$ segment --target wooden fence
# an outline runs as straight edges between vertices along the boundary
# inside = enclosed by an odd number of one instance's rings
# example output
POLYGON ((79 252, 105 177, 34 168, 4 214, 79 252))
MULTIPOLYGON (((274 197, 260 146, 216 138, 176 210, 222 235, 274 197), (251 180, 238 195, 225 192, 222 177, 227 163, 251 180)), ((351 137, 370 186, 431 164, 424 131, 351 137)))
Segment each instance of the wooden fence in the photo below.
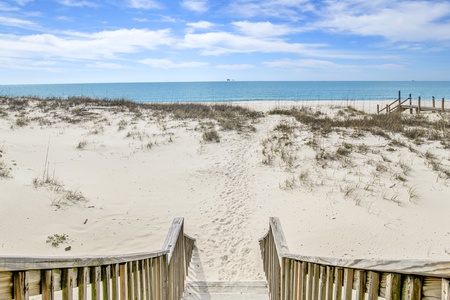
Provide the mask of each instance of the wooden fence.
POLYGON ((268 281, 270 300, 284 299, 317 300, 376 300, 380 297, 389 300, 439 300, 450 300, 450 261, 416 260, 397 260, 345 259, 303 256, 290 253, 278 218, 271 218, 268 232, 260 241, 265 273, 268 281))
POLYGON ((450 112, 450 108, 445 108, 445 100, 443 97, 439 106, 437 106, 435 97, 433 96, 431 100, 431 106, 423 105, 422 100, 420 96, 418 97, 417 104, 413 104, 412 95, 409 93, 409 97, 403 100, 401 98, 401 93, 399 90, 397 99, 391 103, 380 109, 380 105, 377 105, 377 112, 378 114, 383 112, 387 113, 398 112, 402 112, 409 109, 410 113, 412 114, 414 109, 418 114, 422 111, 431 111, 450 112))
POLYGON ((168 300, 181 299, 183 292, 185 278, 192 255, 195 240, 184 234, 184 218, 175 218, 172 224, 163 246, 162 250, 144 253, 116 256, 54 257, 0 257, 0 299, 13 299, 18 300, 27 299, 31 296, 42 295, 42 300, 53 299, 131 299, 147 299, 168 300))

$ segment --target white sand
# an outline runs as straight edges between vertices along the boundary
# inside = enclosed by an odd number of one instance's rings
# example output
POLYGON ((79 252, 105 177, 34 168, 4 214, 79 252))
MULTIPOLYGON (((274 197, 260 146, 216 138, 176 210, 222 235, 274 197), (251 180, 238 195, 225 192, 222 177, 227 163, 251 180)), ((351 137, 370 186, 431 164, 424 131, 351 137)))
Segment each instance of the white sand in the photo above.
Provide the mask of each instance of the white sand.
MULTIPOLYGON (((368 146, 368 153, 351 152, 349 160, 330 161, 321 166, 315 158, 316 152, 305 143, 315 138, 307 128, 289 117, 267 115, 257 122, 255 134, 220 131, 221 143, 204 143, 197 121, 183 121, 167 119, 135 120, 129 115, 98 110, 105 118, 105 122, 70 124, 61 121, 51 125, 39 125, 36 121, 22 127, 14 125, 17 118, 13 113, 0 118, 0 161, 11 168, 10 178, 0 178, 0 255, 95 255, 128 253, 156 250, 161 247, 173 217, 185 217, 186 233, 196 238, 198 251, 194 258, 197 280, 264 280, 258 240, 267 232, 269 217, 276 216, 280 218, 291 252, 304 255, 365 258, 412 258, 450 260, 450 182, 431 169, 423 155, 428 150, 436 154, 444 167, 449 167, 449 152, 436 141, 414 146, 418 153, 413 153, 404 146, 389 152, 389 142, 383 138, 369 134, 359 137, 334 133, 316 140, 321 148, 332 151, 345 143, 368 146), (299 128, 290 136, 291 144, 285 145, 286 151, 295 156, 293 166, 288 167, 276 156, 271 165, 263 164, 262 143, 266 139, 276 144, 274 128, 281 121, 299 128), (45 187, 33 188, 33 179, 41 179, 45 170, 67 190, 81 192, 88 201, 74 205, 53 205, 62 199, 62 193, 45 187), (70 241, 56 248, 45 242, 47 237, 55 234, 67 234, 70 241), (403 181, 395 179, 402 171, 401 164, 412 167, 403 181), (120 120, 126 120, 123 130, 118 130, 120 120), (76 149, 80 142, 87 142, 83 149, 76 149), (386 165, 386 171, 375 171, 381 165, 386 165), (63 250, 70 245, 71 251, 63 250), (387 157, 392 163, 385 163, 387 157)), ((263 111, 276 107, 313 106, 326 113, 336 114, 336 107, 349 105, 375 113, 377 101, 314 102, 250 102, 237 104, 263 111)))

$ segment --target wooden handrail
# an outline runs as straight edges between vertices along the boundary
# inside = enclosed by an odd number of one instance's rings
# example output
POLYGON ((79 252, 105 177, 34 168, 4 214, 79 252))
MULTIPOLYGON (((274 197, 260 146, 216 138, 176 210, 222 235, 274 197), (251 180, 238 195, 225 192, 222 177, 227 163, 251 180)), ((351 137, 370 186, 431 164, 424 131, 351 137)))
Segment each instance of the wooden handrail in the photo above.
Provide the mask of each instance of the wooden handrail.
POLYGON ((278 218, 270 218, 268 233, 260 241, 264 269, 268 283, 270 299, 275 300, 281 299, 320 300, 326 299, 341 300, 377 300, 379 296, 389 300, 396 300, 405 299, 409 300, 432 299, 450 300, 450 261, 424 260, 412 260, 351 259, 305 256, 290 253, 278 218))
POLYGON ((157 251, 122 255, 70 257, 12 257, 0 256, 0 299, 13 299, 18 300, 27 299, 31 296, 42 295, 43 300, 54 299, 55 292, 62 291, 62 300, 73 299, 74 288, 78 289, 78 299, 87 299, 88 295, 93 299, 100 299, 101 295, 105 299, 143 299, 178 300, 182 298, 186 274, 196 240, 184 234, 184 218, 175 218, 170 228, 162 249, 157 251))

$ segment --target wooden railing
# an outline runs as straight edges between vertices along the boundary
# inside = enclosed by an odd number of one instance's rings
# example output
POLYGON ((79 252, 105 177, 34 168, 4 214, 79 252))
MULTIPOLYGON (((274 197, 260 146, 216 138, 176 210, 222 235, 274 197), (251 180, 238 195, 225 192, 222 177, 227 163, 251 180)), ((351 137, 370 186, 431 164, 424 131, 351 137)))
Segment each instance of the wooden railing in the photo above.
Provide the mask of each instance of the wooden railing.
POLYGON ((270 299, 275 300, 281 299, 318 300, 376 300, 380 297, 389 300, 403 299, 408 300, 450 300, 450 261, 416 260, 383 260, 361 259, 344 259, 302 256, 290 253, 278 218, 271 218, 268 232, 260 241, 265 273, 268 282, 270 299))
POLYGON ((401 91, 399 91, 397 100, 396 100, 389 104, 385 104, 387 105, 383 108, 381 110, 379 105, 377 105, 377 112, 378 114, 383 112, 389 113, 397 111, 402 112, 402 105, 408 101, 410 106, 412 101, 412 96, 413 95, 409 94, 409 97, 404 100, 401 100, 401 91))
POLYGON ((175 218, 172 224, 161 251, 115 256, 54 257, 0 257, 0 299, 29 299, 30 296, 41 295, 43 300, 50 299, 156 299, 167 300, 181 299, 184 287, 185 278, 192 255, 195 240, 184 234, 184 218, 175 218))

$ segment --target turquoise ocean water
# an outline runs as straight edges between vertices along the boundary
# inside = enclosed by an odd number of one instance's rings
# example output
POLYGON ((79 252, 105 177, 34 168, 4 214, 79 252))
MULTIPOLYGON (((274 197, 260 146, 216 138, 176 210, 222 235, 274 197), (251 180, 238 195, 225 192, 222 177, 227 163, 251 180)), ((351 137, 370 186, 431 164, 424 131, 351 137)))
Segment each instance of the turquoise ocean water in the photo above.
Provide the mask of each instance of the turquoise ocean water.
POLYGON ((0 85, 0 95, 15 96, 59 97, 66 98, 72 96, 83 96, 99 98, 115 99, 124 98, 139 102, 217 102, 248 101, 316 100, 395 100, 400 90, 404 99, 411 93, 414 100, 420 96, 424 99, 431 99, 432 95, 438 99, 445 98, 450 100, 450 81, 310 81, 289 81, 285 82, 277 81, 259 81, 251 82, 225 81, 223 82, 176 82, 154 83, 114 83, 68 84, 11 85, 0 85))

